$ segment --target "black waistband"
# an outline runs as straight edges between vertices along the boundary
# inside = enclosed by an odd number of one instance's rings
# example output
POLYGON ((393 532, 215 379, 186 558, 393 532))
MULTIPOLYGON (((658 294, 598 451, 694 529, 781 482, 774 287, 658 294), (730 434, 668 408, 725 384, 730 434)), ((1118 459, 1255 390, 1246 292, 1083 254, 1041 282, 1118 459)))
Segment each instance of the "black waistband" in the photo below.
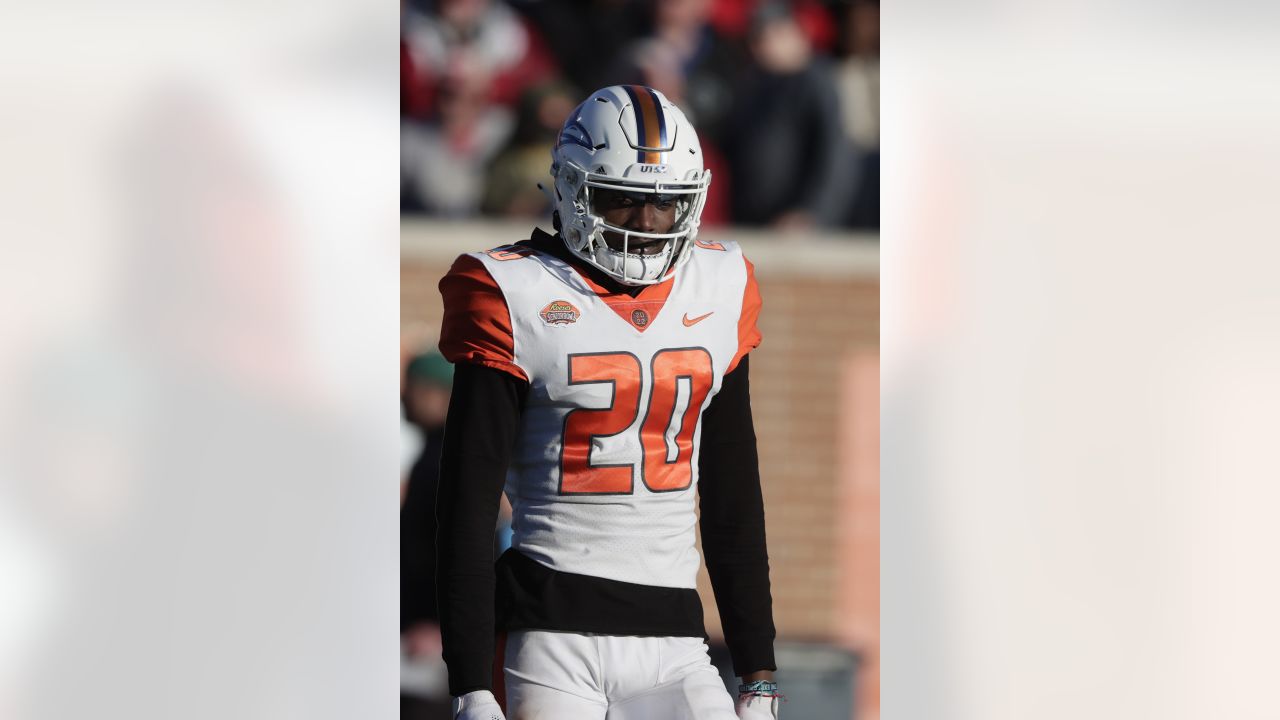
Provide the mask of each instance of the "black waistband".
POLYGON ((649 586, 553 570, 511 548, 499 558, 496 566, 497 584, 497 622, 500 630, 543 630, 620 635, 706 637, 701 600, 695 589, 649 586))

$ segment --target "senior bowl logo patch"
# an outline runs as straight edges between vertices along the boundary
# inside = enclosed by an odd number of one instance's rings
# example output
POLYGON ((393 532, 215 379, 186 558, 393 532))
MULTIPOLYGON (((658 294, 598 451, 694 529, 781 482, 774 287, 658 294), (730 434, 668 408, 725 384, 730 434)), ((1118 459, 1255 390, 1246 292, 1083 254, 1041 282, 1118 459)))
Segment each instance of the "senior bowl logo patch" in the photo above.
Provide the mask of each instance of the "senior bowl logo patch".
POLYGON ((565 300, 553 300, 540 311, 539 315, 548 325, 565 325, 573 323, 580 317, 581 313, 575 306, 565 300))

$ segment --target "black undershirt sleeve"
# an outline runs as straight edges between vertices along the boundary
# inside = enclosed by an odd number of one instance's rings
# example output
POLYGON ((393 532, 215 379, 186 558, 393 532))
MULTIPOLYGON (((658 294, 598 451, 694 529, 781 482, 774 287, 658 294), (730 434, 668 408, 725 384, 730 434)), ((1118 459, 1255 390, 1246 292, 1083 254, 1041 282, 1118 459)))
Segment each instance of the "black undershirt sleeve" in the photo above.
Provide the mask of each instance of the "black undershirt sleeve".
POLYGON ((444 661, 448 668, 450 695, 458 696, 474 690, 491 689, 495 646, 495 605, 494 532, 508 466, 520 424, 521 413, 529 383, 506 372, 474 364, 457 364, 445 430, 437 504, 437 579, 444 661))
POLYGON ((701 535, 704 555, 735 672, 739 677, 755 671, 776 669, 773 644, 776 633, 773 622, 763 505, 755 434, 750 405, 749 356, 744 356, 737 367, 724 377, 721 389, 703 414, 699 468, 700 517, 701 535))

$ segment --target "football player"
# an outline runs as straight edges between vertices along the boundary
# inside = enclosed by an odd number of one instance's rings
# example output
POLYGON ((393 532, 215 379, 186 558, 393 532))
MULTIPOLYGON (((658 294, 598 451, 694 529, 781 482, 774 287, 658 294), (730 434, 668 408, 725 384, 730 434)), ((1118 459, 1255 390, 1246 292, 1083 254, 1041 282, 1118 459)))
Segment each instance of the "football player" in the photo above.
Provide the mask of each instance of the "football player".
POLYGON ((508 712, 513 720, 720 720, 777 718, 772 609, 756 446, 749 399, 748 353, 760 343, 757 319, 761 303, 752 267, 735 243, 698 240, 699 219, 710 181, 695 131, 681 111, 658 92, 639 85, 599 89, 571 113, 558 137, 551 166, 556 236, 535 229, 528 241, 459 257, 440 285, 445 307, 440 349, 457 367, 446 427, 439 496, 439 586, 443 647, 457 719, 504 720, 494 692, 495 631, 506 631, 503 672, 508 712), (735 671, 742 681, 735 704, 709 659, 700 599, 696 591, 695 509, 700 509, 702 546, 735 671), (504 487, 513 511, 513 547, 492 562, 493 529, 504 487))

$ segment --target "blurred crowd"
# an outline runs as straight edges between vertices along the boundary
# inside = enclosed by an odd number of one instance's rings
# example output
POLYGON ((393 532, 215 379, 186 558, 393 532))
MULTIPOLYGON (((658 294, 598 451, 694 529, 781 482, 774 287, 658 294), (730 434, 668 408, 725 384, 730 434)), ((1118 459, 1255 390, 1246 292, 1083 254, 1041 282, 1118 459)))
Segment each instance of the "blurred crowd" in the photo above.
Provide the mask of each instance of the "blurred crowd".
POLYGON ((703 217, 704 227, 728 224, 798 229, 808 227, 874 229, 879 225, 879 0, 404 0, 401 37, 401 212, 452 218, 484 216, 541 220, 550 216, 550 202, 537 185, 548 177, 551 147, 568 112, 595 89, 612 84, 644 84, 659 90, 683 109, 697 128, 713 181, 703 217))
MULTIPOLYGON (((451 396, 454 368, 437 350, 431 349, 410 356, 402 367, 401 382, 401 488, 400 543, 401 720, 448 720, 452 715, 442 651, 436 585, 436 500, 446 419, 451 396)), ((511 508, 504 495, 494 535, 494 559, 511 545, 511 508)))

